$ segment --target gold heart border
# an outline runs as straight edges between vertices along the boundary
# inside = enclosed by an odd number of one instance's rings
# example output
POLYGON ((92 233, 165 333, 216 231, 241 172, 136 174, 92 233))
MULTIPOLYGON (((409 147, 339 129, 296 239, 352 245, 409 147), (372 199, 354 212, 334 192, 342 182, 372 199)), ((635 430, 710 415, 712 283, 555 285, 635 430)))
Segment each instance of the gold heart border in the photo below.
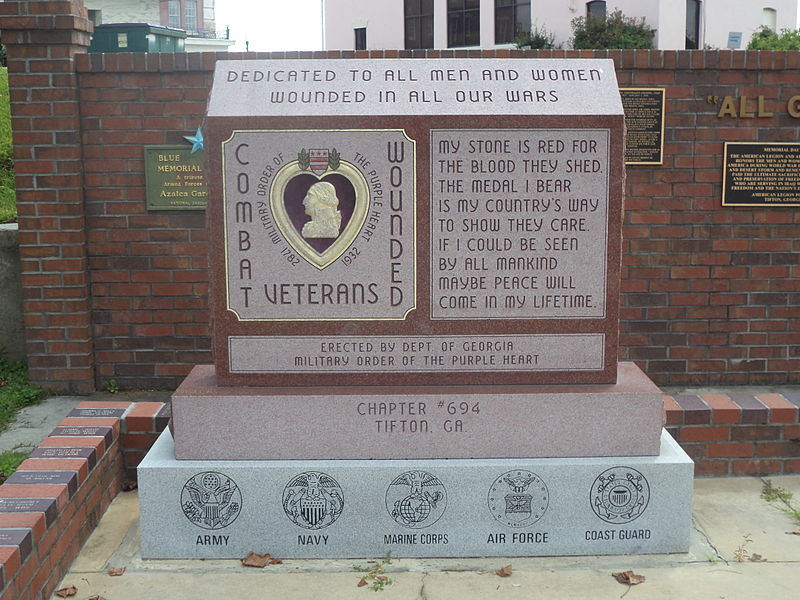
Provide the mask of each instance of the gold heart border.
POLYGON ((369 203, 369 187, 363 174, 352 164, 341 159, 337 170, 328 169, 323 173, 318 175, 309 169, 303 170, 297 161, 287 163, 276 174, 270 188, 270 208, 277 227, 291 247, 304 259, 319 270, 324 269, 338 259, 354 241, 364 225, 367 215, 369 203), (328 174, 339 173, 346 177, 353 186, 355 193, 355 204, 353 213, 346 227, 330 247, 321 254, 312 248, 295 228, 287 214, 284 202, 284 191, 290 180, 299 173, 307 173, 321 181, 328 174))

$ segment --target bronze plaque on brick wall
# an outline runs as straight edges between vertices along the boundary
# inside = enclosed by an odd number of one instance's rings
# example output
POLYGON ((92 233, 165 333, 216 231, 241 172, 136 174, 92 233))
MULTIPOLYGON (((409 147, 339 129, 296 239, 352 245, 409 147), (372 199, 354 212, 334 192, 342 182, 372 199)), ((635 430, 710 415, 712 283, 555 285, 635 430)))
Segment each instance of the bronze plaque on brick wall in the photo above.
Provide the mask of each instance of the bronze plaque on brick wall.
POLYGON ((663 165, 664 126, 665 106, 665 88, 619 88, 625 115, 626 130, 625 159, 626 164, 635 165, 663 165))
POLYGON ((147 210, 202 210, 206 208, 208 195, 204 172, 204 154, 202 150, 192 153, 189 145, 156 145, 144 147, 147 210))
POLYGON ((210 173, 210 226, 215 359, 218 381, 224 385, 400 385, 507 384, 615 382, 616 377, 621 214, 623 187, 623 113, 611 60, 387 60, 218 61, 205 126, 210 173))
POLYGON ((723 187, 722 206, 800 206, 800 143, 779 142, 771 143, 726 142, 724 148, 723 187))

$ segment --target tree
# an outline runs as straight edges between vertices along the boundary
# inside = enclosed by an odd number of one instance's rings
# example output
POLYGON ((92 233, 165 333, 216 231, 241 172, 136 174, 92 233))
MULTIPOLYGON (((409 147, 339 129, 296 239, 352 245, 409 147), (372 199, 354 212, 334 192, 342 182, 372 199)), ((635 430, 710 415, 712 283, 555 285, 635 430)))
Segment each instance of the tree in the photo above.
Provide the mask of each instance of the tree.
POLYGON ((783 29, 779 34, 767 27, 762 27, 754 33, 747 47, 748 50, 800 50, 800 30, 795 30, 783 29))
POLYGON ((573 31, 572 46, 576 49, 652 49, 655 30, 647 25, 644 18, 626 17, 620 10, 616 10, 606 17, 589 16, 585 17, 578 17, 572 20, 571 25, 573 31))
POLYGON ((554 34, 548 31, 544 28, 535 27, 531 32, 525 32, 518 35, 515 40, 515 44, 518 49, 556 49, 554 34))

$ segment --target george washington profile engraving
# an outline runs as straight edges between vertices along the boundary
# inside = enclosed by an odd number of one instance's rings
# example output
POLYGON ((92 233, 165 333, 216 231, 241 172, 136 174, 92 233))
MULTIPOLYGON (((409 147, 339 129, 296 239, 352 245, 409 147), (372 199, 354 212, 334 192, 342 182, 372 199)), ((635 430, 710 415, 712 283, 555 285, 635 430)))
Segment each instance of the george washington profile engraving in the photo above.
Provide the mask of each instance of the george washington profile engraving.
POLYGON ((309 189, 303 201, 305 213, 312 219, 304 224, 301 234, 305 238, 335 238, 339 237, 342 217, 338 209, 339 201, 336 195, 335 187, 330 183, 324 181, 313 184, 309 189))

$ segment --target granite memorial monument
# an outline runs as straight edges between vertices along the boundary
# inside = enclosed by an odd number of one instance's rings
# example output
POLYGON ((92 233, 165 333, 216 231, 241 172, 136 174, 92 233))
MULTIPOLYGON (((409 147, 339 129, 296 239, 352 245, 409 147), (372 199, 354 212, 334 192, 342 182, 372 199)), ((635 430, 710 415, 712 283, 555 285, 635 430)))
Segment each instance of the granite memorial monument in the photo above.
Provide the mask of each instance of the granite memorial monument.
POLYGON ((143 557, 240 557, 253 550, 288 557, 425 556, 502 556, 686 551, 690 527, 692 462, 662 429, 661 392, 633 363, 618 363, 618 304, 624 172, 624 117, 612 61, 519 59, 219 60, 205 122, 210 221, 214 365, 198 365, 172 397, 173 422, 139 467, 143 557))

